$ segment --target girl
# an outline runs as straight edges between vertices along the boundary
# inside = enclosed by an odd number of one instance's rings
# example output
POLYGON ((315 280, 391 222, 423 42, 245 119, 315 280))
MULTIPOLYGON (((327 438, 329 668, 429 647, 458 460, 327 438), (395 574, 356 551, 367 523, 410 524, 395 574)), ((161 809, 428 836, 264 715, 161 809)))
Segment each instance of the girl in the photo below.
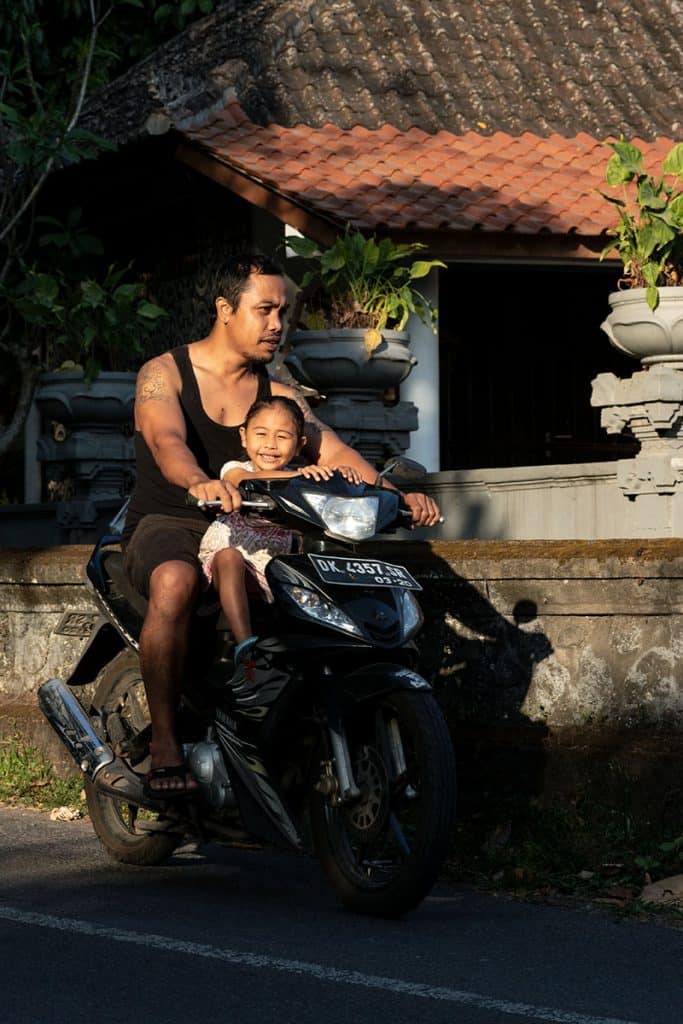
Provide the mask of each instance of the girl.
MULTIPOLYGON (((253 665, 246 657, 259 639, 252 634, 245 577, 246 568, 253 575, 265 599, 272 602, 272 595, 265 580, 265 566, 276 555, 290 552, 292 548, 292 532, 265 522, 246 519, 238 511, 218 517, 207 530, 200 545, 199 556, 206 577, 219 593, 221 604, 235 639, 235 673, 229 683, 234 686, 245 681, 252 681, 253 665)), ((306 443, 303 412, 295 401, 283 396, 274 396, 256 402, 250 408, 240 432, 242 444, 249 458, 246 462, 230 461, 222 467, 220 476, 236 486, 247 476, 259 478, 291 478, 299 475, 314 480, 328 480, 334 472, 327 466, 309 465, 293 470, 288 465, 306 443)), ((358 484, 363 480, 355 469, 339 466, 338 471, 350 482, 358 484)))

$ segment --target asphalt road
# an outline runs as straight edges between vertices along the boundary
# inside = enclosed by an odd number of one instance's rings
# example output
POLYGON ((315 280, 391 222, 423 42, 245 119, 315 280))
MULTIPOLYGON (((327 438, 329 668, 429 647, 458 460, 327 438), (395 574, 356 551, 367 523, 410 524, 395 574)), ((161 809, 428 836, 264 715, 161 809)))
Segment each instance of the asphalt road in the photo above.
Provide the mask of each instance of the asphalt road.
POLYGON ((657 923, 614 920, 603 912, 539 906, 441 885, 416 913, 397 923, 366 919, 342 911, 314 861, 272 852, 248 852, 214 846, 182 849, 167 866, 145 869, 120 866, 107 858, 86 822, 58 823, 37 812, 0 808, 0 1023, 5 1024, 135 1024, 300 1022, 304 1024, 400 1024, 420 1020, 466 1024, 551 1021, 560 1024, 678 1024, 683 1018, 683 932, 657 923))

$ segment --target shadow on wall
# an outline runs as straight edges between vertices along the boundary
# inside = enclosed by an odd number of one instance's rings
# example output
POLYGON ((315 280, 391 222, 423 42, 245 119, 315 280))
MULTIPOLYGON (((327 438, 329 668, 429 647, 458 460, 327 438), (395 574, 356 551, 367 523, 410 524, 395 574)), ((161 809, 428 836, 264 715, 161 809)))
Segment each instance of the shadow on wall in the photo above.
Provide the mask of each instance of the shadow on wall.
MULTIPOLYGON (((461 576, 425 545, 419 556, 419 569, 423 592, 419 595, 426 622, 419 640, 422 672, 431 681, 454 737, 459 774, 459 794, 461 809, 466 814, 492 795, 497 801, 509 795, 535 797, 542 793, 545 767, 545 741, 550 732, 545 724, 531 721, 522 710, 536 665, 553 654, 553 646, 543 631, 528 627, 538 617, 534 601, 522 599, 516 603, 510 621, 493 606, 477 587, 461 576)), ((411 565, 406 551, 406 565, 411 565)))

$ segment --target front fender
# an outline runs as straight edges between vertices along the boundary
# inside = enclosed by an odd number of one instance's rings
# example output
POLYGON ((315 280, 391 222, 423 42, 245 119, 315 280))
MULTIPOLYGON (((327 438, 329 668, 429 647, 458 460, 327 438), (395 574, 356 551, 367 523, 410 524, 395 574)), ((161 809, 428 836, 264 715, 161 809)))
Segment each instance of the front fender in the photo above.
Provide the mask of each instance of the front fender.
POLYGON ((95 623, 87 645, 69 677, 65 680, 68 686, 81 686, 93 682, 99 673, 125 645, 124 641, 109 621, 102 617, 95 623))
POLYGON ((340 691, 346 697, 357 703, 390 693, 400 691, 431 691, 431 686, 422 676, 408 668, 390 663, 376 663, 364 667, 344 676, 340 683, 340 691))

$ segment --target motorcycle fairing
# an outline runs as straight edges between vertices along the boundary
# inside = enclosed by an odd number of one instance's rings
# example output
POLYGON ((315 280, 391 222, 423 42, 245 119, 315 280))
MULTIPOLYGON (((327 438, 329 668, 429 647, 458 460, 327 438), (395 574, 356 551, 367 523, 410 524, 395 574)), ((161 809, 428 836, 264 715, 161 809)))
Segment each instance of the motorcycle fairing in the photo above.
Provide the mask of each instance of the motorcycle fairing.
POLYGON ((280 844, 284 841, 288 847, 301 850, 302 840, 289 814, 272 784, 257 747, 247 739, 238 735, 230 725, 228 717, 218 710, 215 725, 219 741, 225 753, 228 771, 244 827, 250 832, 266 840, 280 844))
POLYGON ((431 686, 424 678, 410 668, 388 663, 375 663, 356 670, 344 676, 339 682, 340 691, 346 697, 358 703, 397 691, 431 691, 431 686))
POLYGON ((112 623, 107 620, 104 616, 100 616, 93 627, 89 639, 74 668, 65 681, 68 686, 72 687, 85 685, 94 681, 99 673, 125 645, 123 640, 112 623))

